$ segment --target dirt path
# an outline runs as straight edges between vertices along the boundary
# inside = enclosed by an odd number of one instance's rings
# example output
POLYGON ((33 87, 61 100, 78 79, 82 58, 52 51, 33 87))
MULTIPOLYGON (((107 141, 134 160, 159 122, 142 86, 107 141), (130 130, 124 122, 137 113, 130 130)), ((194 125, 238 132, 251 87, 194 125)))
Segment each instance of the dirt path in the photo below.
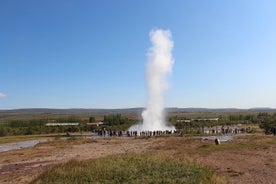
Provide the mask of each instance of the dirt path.
POLYGON ((122 137, 122 138, 103 139, 91 140, 85 143, 73 142, 67 143, 62 142, 44 143, 34 147, 4 152, 0 153, 0 183, 6 184, 17 183, 28 183, 40 174, 48 169, 53 167, 57 164, 66 162, 73 159, 81 160, 90 159, 94 159, 114 154, 129 153, 143 153, 162 154, 185 161, 203 164, 210 167, 215 170, 221 178, 221 183, 276 183, 276 137, 263 138, 263 141, 256 142, 253 146, 241 148, 229 149, 227 148, 244 141, 253 141, 251 140, 236 140, 220 146, 224 149, 217 151, 209 151, 205 148, 213 148, 214 143, 210 141, 203 141, 198 138, 172 137, 151 138, 147 139, 122 137))

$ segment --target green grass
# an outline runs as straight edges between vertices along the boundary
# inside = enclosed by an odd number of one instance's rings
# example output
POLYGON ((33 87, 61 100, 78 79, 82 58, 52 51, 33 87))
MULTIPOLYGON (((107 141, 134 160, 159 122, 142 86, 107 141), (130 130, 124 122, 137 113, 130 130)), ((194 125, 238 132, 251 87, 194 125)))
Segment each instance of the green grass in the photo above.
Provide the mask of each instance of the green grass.
POLYGON ((203 183, 216 183, 214 172, 207 168, 196 165, 185 164, 185 163, 164 157, 156 156, 131 154, 129 155, 115 155, 95 160, 83 161, 72 161, 58 166, 44 173, 31 183, 34 184, 71 184, 69 183, 78 184, 92 183, 107 184, 119 184, 123 183, 134 184, 142 184, 155 183, 153 184, 164 183, 172 184, 181 183, 189 183, 194 184, 203 183))
POLYGON ((230 142, 232 143, 223 143, 219 145, 215 145, 214 143, 203 144, 199 146, 196 150, 198 153, 205 154, 219 151, 232 150, 238 150, 247 148, 255 146, 253 144, 239 143, 234 143, 230 142))
POLYGON ((271 144, 275 144, 276 142, 276 140, 272 137, 267 136, 263 135, 250 135, 246 136, 239 136, 238 140, 231 141, 227 142, 221 142, 221 144, 219 145, 215 145, 215 143, 210 141, 200 145, 200 146, 197 147, 196 152, 197 153, 206 154, 219 151, 233 150, 252 149, 263 149, 269 147, 270 147, 271 144))

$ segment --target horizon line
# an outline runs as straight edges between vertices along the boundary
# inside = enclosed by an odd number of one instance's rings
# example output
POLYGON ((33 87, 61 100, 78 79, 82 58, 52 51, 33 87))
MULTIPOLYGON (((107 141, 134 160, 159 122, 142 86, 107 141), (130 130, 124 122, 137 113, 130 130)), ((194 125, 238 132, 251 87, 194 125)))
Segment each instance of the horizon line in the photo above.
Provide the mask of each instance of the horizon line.
MULTIPOLYGON (((4 109, 0 108, 0 111, 11 110, 24 110, 39 109, 60 110, 72 110, 76 109, 81 110, 111 110, 130 109, 144 109, 147 107, 125 107, 111 108, 113 107, 108 108, 104 108, 98 107, 100 108, 94 107, 88 107, 84 108, 80 107, 66 107, 68 108, 62 107, 28 107, 24 108, 8 108, 4 109)), ((229 109, 246 110, 263 109, 276 110, 276 108, 274 107, 251 107, 247 108, 231 107, 173 107, 169 106, 164 108, 167 109, 205 109, 215 110, 220 109, 229 109)))

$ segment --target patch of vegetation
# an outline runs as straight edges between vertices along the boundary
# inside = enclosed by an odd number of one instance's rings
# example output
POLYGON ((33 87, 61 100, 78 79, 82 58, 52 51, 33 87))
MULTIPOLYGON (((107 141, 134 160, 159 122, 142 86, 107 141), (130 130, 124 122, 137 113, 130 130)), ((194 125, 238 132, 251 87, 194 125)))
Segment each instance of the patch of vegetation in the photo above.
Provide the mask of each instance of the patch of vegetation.
POLYGON ((62 148, 74 145, 88 144, 91 143, 97 143, 97 139, 87 138, 82 138, 70 137, 65 139, 60 137, 56 137, 50 141, 45 142, 41 143, 40 143, 36 146, 45 145, 53 146, 57 148, 62 148))
POLYGON ((267 113, 263 113, 261 114, 262 116, 262 122, 260 124, 260 128, 264 129, 264 132, 267 134, 272 134, 276 135, 276 113, 275 113, 272 115, 271 115, 267 113))
POLYGON ((274 137, 268 137, 261 135, 249 135, 247 136, 242 136, 238 138, 238 140, 231 141, 227 142, 223 142, 219 145, 215 145, 215 143, 213 142, 207 142, 197 147, 196 151, 199 153, 206 154, 218 151, 233 150, 252 149, 262 149, 268 147, 272 144, 274 144, 276 143, 275 139, 272 138, 274 137))
POLYGON ((197 149, 198 152, 204 154, 220 151, 231 150, 237 150, 244 149, 250 147, 252 147, 252 144, 240 143, 234 143, 236 144, 230 143, 225 143, 218 145, 213 144, 215 143, 210 143, 208 144, 204 144, 200 145, 197 149))
POLYGON ((266 134, 274 134, 276 131, 276 113, 273 111, 269 112, 245 111, 239 111, 237 112, 211 113, 199 113, 201 112, 193 113, 173 113, 168 117, 168 121, 182 131, 181 132, 182 135, 188 134, 195 135, 199 135, 203 133, 203 127, 228 126, 239 126, 242 132, 253 133, 263 132, 263 129, 266 134), (210 121, 206 120, 196 121, 197 119, 214 118, 215 116, 220 119, 217 121, 210 121), (256 125, 260 127, 261 129, 257 128, 256 125), (188 121, 194 119, 195 121, 188 121), (182 122, 186 120, 188 122, 182 122), (254 126, 254 128, 250 127, 254 126))
POLYGON ((270 139, 272 140, 268 140, 267 143, 268 144, 272 144, 272 145, 276 144, 276 139, 270 139))
MULTIPOLYGON (((31 111, 28 113, 18 113, 0 112, 0 137, 9 136, 42 134, 65 133, 76 133, 89 132, 104 129, 110 131, 126 130, 131 126, 141 121, 141 117, 135 113, 112 114, 107 112, 106 114, 85 114, 77 113, 73 111, 69 114, 47 113, 36 113, 31 111), (64 123, 66 122, 78 122, 79 126, 51 126, 49 127, 45 125, 48 123, 64 123), (99 122, 100 120, 104 124, 98 127, 96 126, 87 125, 88 122, 99 122)), ((248 111, 241 111, 234 112, 232 111, 226 112, 221 111, 199 112, 172 112, 168 113, 167 120, 168 123, 174 125, 177 129, 181 130, 181 135, 202 135, 205 127, 223 126, 242 125, 244 127, 255 125, 259 126, 263 130, 257 129, 249 129, 248 133, 254 133, 263 131, 268 134, 273 134, 276 129, 276 114, 274 110, 266 112, 248 111), (216 117, 220 119, 217 121, 200 121, 182 122, 177 120, 185 120, 198 119, 213 118, 216 117)))
POLYGON ((34 184, 53 184, 57 183, 60 184, 67 183, 65 184, 74 183, 94 183, 113 184, 117 183, 119 184, 124 183, 133 184, 162 183, 166 183, 170 184, 175 183, 189 183, 194 184, 203 183, 216 183, 214 172, 207 168, 196 165, 191 165, 164 157, 144 155, 130 154, 132 155, 115 155, 95 160, 83 161, 72 161, 58 166, 44 173, 31 183, 34 184))
POLYGON ((7 120, 3 120, 0 116, 0 137, 8 136, 27 135, 43 134, 60 133, 80 133, 87 131, 91 132, 99 129, 104 130, 102 129, 109 130, 126 130, 133 124, 137 123, 138 119, 129 115, 113 114, 109 114, 102 117, 88 116, 90 117, 84 116, 86 115, 80 116, 70 115, 66 116, 62 115, 55 117, 57 116, 50 115, 46 118, 36 119, 29 119, 30 117, 15 119, 7 120), (72 123, 77 122, 80 124, 77 126, 46 126, 47 123, 68 123, 68 122, 72 123), (103 121, 104 124, 98 127, 94 126, 87 125, 88 122, 92 123, 97 121, 103 121))
POLYGON ((56 136, 52 134, 42 134, 40 135, 33 135, 17 136, 9 136, 1 137, 0 140, 0 144, 3 144, 15 142, 28 141, 41 139, 50 138, 52 136, 56 136))

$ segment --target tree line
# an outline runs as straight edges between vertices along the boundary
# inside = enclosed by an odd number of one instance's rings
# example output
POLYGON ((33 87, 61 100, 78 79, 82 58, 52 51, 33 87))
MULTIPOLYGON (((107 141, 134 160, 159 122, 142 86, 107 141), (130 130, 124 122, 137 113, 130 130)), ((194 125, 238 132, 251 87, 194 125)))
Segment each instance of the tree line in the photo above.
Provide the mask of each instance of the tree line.
MULTIPOLYGON (((187 133, 202 133, 202 128, 205 127, 223 126, 240 125, 238 124, 247 125, 254 124, 259 125, 259 127, 263 129, 266 134, 274 133, 273 132, 273 130, 276 129, 276 113, 259 112, 258 114, 239 114, 223 115, 225 116, 220 115, 218 116, 219 120, 217 121, 185 121, 187 122, 179 121, 177 120, 190 120, 189 118, 181 116, 182 117, 175 116, 169 117, 168 120, 171 124, 175 125, 177 128, 182 130, 182 132, 187 133)), ((200 119, 202 118, 197 118, 200 119)))
MULTIPOLYGON (((42 119, 24 120, 7 120, 0 123, 0 136, 25 135, 40 134, 59 133, 72 132, 93 131, 98 129, 115 130, 126 130, 132 125, 137 123, 142 120, 131 118, 125 117, 120 114, 111 114, 107 115, 104 115, 101 120, 104 124, 100 126, 90 126, 86 124, 89 122, 96 122, 96 118, 92 115, 88 118, 83 118, 75 116, 70 116, 61 118, 51 119, 46 118, 42 119), (79 122, 79 126, 51 126, 53 127, 46 126, 47 123, 51 123, 53 122, 79 122)), ((267 134, 273 133, 274 128, 276 128, 276 113, 261 112, 257 114, 242 114, 220 115, 218 121, 192 121, 188 122, 178 121, 179 120, 188 120, 189 118, 182 116, 168 116, 167 121, 169 124, 173 125, 184 133, 202 133, 202 127, 209 127, 223 125, 227 126, 241 124, 246 125, 252 124, 256 124, 260 126, 267 134)))
POLYGON ((63 118, 49 119, 48 118, 28 120, 8 120, 0 123, 0 136, 26 135, 43 134, 56 133, 77 132, 88 131, 92 131, 97 129, 116 130, 125 130, 129 127, 137 122, 137 120, 124 117, 120 114, 112 114, 108 115, 105 115, 102 121, 105 123, 99 127, 95 126, 91 126, 87 125, 88 122, 93 123, 91 122, 96 122, 96 118, 93 115, 88 118, 83 118, 75 116, 71 116, 63 118), (46 126, 47 123, 64 123, 66 122, 78 122, 80 126, 46 126))

